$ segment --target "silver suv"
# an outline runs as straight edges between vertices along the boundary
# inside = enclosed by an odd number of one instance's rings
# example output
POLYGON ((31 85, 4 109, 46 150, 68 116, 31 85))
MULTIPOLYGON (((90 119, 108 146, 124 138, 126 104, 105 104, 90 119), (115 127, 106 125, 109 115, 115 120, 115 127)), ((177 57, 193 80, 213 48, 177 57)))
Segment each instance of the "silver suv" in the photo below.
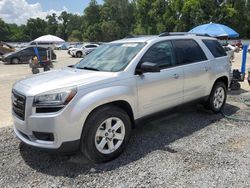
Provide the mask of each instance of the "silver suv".
POLYGON ((127 38, 102 45, 75 65, 62 69, 39 74, 19 81, 13 85, 12 104, 13 108, 14 130, 17 136, 25 143, 34 147, 64 151, 80 149, 85 156, 96 162, 103 162, 111 160, 118 156, 126 146, 135 120, 144 116, 195 100, 200 99, 207 108, 215 112, 220 112, 226 101, 229 79, 230 65, 227 55, 217 40, 209 37, 185 34, 179 35, 165 33, 158 36, 154 36, 127 38))

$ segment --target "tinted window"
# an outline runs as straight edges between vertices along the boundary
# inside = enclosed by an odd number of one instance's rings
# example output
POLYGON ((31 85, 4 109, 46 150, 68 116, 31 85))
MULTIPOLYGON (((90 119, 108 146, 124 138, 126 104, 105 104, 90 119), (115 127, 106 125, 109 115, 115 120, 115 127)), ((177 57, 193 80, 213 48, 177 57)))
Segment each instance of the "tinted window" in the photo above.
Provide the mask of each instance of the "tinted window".
POLYGON ((172 43, 169 41, 163 41, 165 42, 161 42, 154 45, 145 53, 141 61, 142 62, 149 62, 157 64, 160 68, 166 68, 172 66, 176 64, 175 57, 173 50, 172 43))
POLYGON ((33 51, 33 47, 28 47, 30 48, 26 48, 22 50, 23 53, 32 54, 34 50, 33 51))
POLYGON ((227 55, 225 51, 221 45, 217 40, 202 40, 207 47, 213 55, 216 58, 220 57, 225 56, 227 55))
POLYGON ((173 44, 174 44, 178 61, 178 64, 185 64, 197 62, 203 61, 207 59, 204 53, 201 48, 194 40, 190 39, 187 39, 183 40, 173 40, 173 44))
POLYGON ((86 45, 85 48, 96 48, 98 46, 94 45, 86 45))
POLYGON ((228 47, 223 47, 226 52, 232 50, 228 47))
POLYGON ((41 51, 45 51, 46 53, 47 49, 45 48, 38 47, 37 50, 38 48, 39 52, 41 51))

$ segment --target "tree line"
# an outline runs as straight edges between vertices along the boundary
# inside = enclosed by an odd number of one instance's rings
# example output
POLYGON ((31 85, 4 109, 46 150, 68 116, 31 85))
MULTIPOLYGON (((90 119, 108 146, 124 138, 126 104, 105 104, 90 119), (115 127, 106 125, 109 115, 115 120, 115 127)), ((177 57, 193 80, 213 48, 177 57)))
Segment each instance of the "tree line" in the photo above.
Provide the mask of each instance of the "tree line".
POLYGON ((131 34, 142 35, 149 35, 158 34, 165 31, 188 31, 198 25, 211 22, 224 24, 229 26, 239 32, 241 38, 250 38, 250 1, 246 0, 157 0, 104 0, 103 4, 98 4, 96 0, 91 0, 88 6, 83 12, 82 16, 63 11, 59 16, 55 14, 48 15, 45 20, 38 18, 30 18, 25 25, 10 24, 6 23, 0 18, 0 41, 8 41, 13 42, 30 41, 40 36, 47 34, 57 35, 67 41, 110 41, 121 38, 131 34))

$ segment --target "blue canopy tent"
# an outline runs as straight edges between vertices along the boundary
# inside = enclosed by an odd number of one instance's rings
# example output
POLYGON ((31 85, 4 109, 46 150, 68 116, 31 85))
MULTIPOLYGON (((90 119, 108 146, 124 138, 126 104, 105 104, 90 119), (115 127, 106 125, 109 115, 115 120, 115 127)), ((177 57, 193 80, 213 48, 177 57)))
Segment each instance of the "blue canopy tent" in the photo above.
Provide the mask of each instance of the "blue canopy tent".
POLYGON ((229 27, 221 24, 212 23, 212 22, 208 24, 204 24, 196 27, 189 31, 189 33, 202 34, 206 34, 212 37, 216 37, 221 38, 219 37, 235 38, 239 37, 239 33, 238 33, 229 27))

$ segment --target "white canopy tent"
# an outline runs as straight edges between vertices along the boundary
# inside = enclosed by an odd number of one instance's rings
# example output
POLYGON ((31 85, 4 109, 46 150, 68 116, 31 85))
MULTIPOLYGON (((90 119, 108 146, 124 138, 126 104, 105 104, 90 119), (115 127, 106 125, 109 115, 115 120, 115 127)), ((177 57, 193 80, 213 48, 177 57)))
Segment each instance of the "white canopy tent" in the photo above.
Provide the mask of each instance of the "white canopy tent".
POLYGON ((38 43, 61 43, 65 42, 64 40, 56 36, 52 35, 46 35, 42 36, 34 40, 33 42, 38 43))

